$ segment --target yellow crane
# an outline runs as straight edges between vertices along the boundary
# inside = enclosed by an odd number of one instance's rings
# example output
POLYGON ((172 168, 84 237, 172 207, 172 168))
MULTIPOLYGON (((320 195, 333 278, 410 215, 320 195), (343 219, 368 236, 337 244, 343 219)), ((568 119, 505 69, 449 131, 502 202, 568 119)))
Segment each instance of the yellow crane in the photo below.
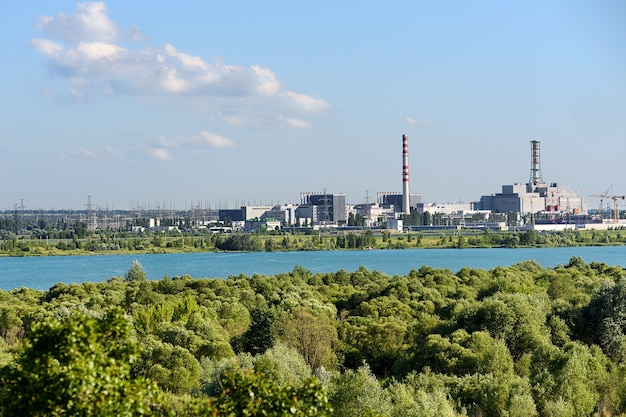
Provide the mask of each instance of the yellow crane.
MULTIPOLYGON (((601 199, 600 208, 602 204, 602 199, 613 199, 613 220, 617 225, 619 217, 618 206, 618 200, 622 200, 626 199, 626 195, 609 195, 609 191, 612 189, 612 184, 607 190, 599 195, 590 195, 593 197, 597 197, 601 199)), ((601 208, 599 213, 601 217, 601 208)))

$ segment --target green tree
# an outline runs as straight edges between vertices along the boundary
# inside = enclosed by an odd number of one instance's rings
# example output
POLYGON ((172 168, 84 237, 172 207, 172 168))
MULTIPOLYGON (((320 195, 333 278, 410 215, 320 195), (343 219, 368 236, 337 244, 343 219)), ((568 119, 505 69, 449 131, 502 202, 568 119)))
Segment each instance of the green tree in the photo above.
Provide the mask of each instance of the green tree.
POLYGON ((275 310, 264 308, 261 308, 250 311, 250 318, 251 324, 242 336, 244 350, 253 354, 263 353, 268 349, 273 346, 275 337, 275 328, 277 320, 277 314, 275 310))
POLYGON ((254 357, 254 363, 256 367, 263 370, 265 376, 281 386, 299 383, 303 381, 311 376, 311 368, 302 355, 295 349, 278 342, 275 346, 269 349, 263 354, 254 357))
POLYGON ((140 281, 144 281, 147 279, 147 275, 143 267, 138 260, 134 260, 130 268, 124 277, 125 281, 130 282, 140 281))
POLYGON ((388 375, 396 361, 403 358, 406 327, 401 317, 389 318, 385 317, 377 318, 355 316, 348 319, 341 328, 342 340, 358 351, 349 352, 346 365, 360 365, 354 362, 365 359, 372 369, 377 375, 388 375))
POLYGON ((368 416, 385 416, 390 414, 391 408, 391 404, 388 397, 376 378, 371 372, 367 365, 364 365, 356 370, 348 370, 342 374, 338 374, 332 379, 331 386, 329 390, 330 396, 330 401, 337 416, 347 417, 368 416))
POLYGON ((577 416, 590 415, 596 409, 602 396, 602 392, 606 390, 607 372, 604 355, 595 347, 598 352, 594 352, 588 348, 577 343, 571 343, 564 348, 566 361, 561 368, 554 373, 557 386, 555 398, 562 399, 569 403, 577 416))
POLYGON ((537 234, 535 230, 533 229, 529 229, 520 236, 520 244, 528 246, 533 246, 536 244, 537 240, 537 234))
POLYGON ((133 371, 136 374, 156 382, 164 390, 177 394, 190 393, 199 387, 200 371, 200 367, 198 361, 187 349, 180 346, 162 342, 153 337, 151 337, 142 341, 143 347, 140 359, 136 364, 133 371))
POLYGON ((443 388, 438 387, 431 391, 427 391, 423 389, 417 389, 411 385, 394 381, 390 385, 387 391, 390 398, 393 403, 392 417, 418 416, 423 417, 457 417, 457 414, 449 400, 447 391, 443 388))
POLYGON ((0 337, 2 337, 6 343, 10 344, 22 339, 24 332, 23 322, 20 317, 17 309, 13 306, 8 306, 4 307, 0 307, 0 337))
POLYGON ((336 365, 337 359, 333 349, 336 346, 338 341, 336 328, 330 321, 323 316, 315 316, 310 310, 303 308, 299 308, 281 318, 278 329, 279 339, 287 345, 297 349, 310 365, 313 371, 322 366, 331 368, 336 365))
POLYGON ((536 295, 498 293, 493 296, 487 298, 481 302, 469 305, 459 318, 459 323, 469 331, 480 330, 487 330, 493 338, 504 340, 514 358, 520 357, 523 353, 531 351, 539 345, 548 341, 549 334, 546 324, 547 315, 549 308, 547 297, 536 295))
POLYGON ((626 360, 626 278, 621 277, 617 283, 607 282, 595 293, 590 303, 582 310, 582 316, 585 324, 585 328, 589 331, 591 341, 600 345, 605 352, 615 360, 622 362, 626 360))
POLYGON ((266 252, 273 252, 277 249, 278 245, 276 243, 273 239, 267 239, 264 246, 266 252))
POLYGON ((138 347, 131 339, 131 325, 119 309, 111 309, 99 319, 75 312, 62 320, 50 319, 34 325, 24 350, 18 357, 14 365, 4 367, 0 373, 3 390, 0 394, 2 415, 55 416, 109 416, 152 415, 158 392, 154 384, 143 379, 131 377, 131 364, 137 359, 138 347))
POLYGON ((307 378, 303 382, 291 385, 281 386, 273 382, 266 377, 262 369, 253 370, 252 369, 227 371, 221 376, 222 392, 216 401, 212 404, 216 410, 211 415, 244 416, 329 416, 333 415, 326 391, 317 379, 313 377, 307 378))
POLYGON ((232 234, 223 242, 216 243, 216 247, 221 250, 230 251, 259 251, 262 247, 259 239, 256 237, 248 233, 232 234))

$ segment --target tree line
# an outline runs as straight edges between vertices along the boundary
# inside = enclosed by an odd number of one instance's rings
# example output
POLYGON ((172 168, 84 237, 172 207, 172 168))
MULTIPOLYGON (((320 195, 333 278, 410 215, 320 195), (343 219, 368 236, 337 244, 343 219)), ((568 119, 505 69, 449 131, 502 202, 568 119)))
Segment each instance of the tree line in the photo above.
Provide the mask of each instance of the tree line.
POLYGON ((195 231, 185 233, 175 230, 164 232, 143 231, 139 233, 103 231, 85 231, 84 235, 75 233, 66 238, 50 239, 46 237, 28 238, 15 235, 0 241, 0 255, 11 256, 106 253, 148 253, 226 251, 284 251, 307 250, 435 248, 455 248, 587 246, 594 245, 626 245, 626 234, 623 229, 603 230, 575 230, 547 232, 538 232, 534 230, 516 231, 501 231, 460 229, 449 231, 409 231, 402 233, 385 230, 330 230, 316 231, 308 229, 304 233, 291 230, 273 231, 262 233, 214 233, 195 231))
POLYGON ((400 277, 360 268, 354 272, 314 273, 297 265, 289 274, 232 276, 227 279, 195 279, 187 275, 153 279, 136 260, 125 275, 101 283, 57 284, 45 292, 24 288, 0 293, 0 415, 238 415, 437 416, 626 416, 626 271, 622 267, 590 262, 574 257, 567 264, 545 269, 533 261, 488 270, 464 268, 456 272, 424 266, 400 277))

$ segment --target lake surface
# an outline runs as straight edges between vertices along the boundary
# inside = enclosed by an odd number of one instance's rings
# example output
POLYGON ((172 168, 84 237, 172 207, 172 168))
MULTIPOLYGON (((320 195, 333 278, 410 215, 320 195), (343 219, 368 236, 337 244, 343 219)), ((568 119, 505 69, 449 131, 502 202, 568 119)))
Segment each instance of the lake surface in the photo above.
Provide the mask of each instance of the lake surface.
POLYGON ((130 268, 134 260, 138 260, 145 269, 149 279, 187 275, 196 278, 223 278, 241 274, 252 275, 256 273, 270 275, 292 271, 295 266, 299 265, 314 272, 334 272, 341 269, 351 272, 362 266, 370 270, 376 270, 389 275, 404 275, 425 265, 437 268, 446 268, 456 272, 464 267, 491 269, 497 266, 507 266, 531 259, 545 267, 554 267, 560 264, 567 264, 571 257, 578 256, 588 262, 602 262, 612 266, 626 265, 626 246, 603 247, 488 249, 409 249, 399 250, 283 252, 158 254, 152 255, 108 255, 0 258, 0 289, 7 290, 24 287, 46 290, 57 283, 101 282, 116 276, 123 276, 130 268))

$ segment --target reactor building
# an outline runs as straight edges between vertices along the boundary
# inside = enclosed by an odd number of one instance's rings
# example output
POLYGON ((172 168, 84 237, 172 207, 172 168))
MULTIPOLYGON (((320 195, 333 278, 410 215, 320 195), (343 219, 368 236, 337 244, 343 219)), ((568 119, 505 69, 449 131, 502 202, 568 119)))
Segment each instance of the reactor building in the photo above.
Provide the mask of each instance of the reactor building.
POLYGON ((311 219, 316 224, 326 225, 331 224, 337 224, 341 225, 347 223, 346 198, 345 194, 338 194, 329 193, 323 192, 301 192, 301 202, 296 211, 297 217, 301 219, 311 219))
POLYGON ((517 183, 510 185, 503 185, 501 193, 482 196, 479 201, 473 204, 475 210, 489 210, 495 213, 507 213, 516 212, 522 215, 526 214, 542 212, 558 214, 586 214, 587 210, 583 198, 570 191, 568 187, 559 186, 556 182, 549 183, 543 182, 540 163, 540 142, 536 140, 531 140, 531 167, 529 181, 525 184, 517 183))

